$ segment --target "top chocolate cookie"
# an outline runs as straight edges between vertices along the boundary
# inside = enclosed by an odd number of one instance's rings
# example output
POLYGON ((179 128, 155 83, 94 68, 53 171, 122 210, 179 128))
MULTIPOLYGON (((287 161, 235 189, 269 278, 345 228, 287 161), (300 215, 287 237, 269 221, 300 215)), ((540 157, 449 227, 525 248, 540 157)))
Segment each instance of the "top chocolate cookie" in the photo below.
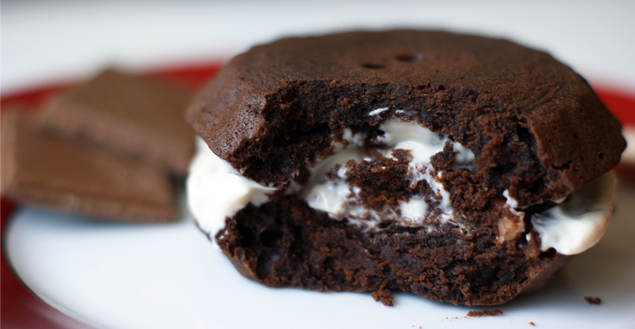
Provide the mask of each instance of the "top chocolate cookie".
POLYGON ((563 197, 593 180, 616 165, 625 146, 618 122, 604 106, 584 79, 546 53, 530 49, 502 40, 432 31, 390 31, 386 32, 354 32, 315 37, 283 39, 268 45, 258 46, 232 59, 216 78, 200 93, 188 110, 189 120, 213 151, 245 176, 264 185, 282 188, 297 176, 305 165, 312 164, 336 151, 335 143, 342 140, 342 127, 350 127, 355 131, 363 131, 369 140, 381 133, 376 127, 388 119, 415 120, 431 130, 441 132, 472 150, 479 180, 500 191, 506 190, 522 207, 563 197))

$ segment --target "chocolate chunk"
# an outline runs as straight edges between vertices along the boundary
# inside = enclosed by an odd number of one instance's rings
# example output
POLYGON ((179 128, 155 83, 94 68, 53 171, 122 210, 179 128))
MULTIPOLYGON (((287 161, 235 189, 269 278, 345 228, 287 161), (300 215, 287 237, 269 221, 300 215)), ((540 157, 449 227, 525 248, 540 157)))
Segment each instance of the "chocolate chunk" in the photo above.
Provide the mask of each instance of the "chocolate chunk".
POLYGON ((177 215, 171 184, 167 175, 162 171, 146 163, 121 157, 107 153, 100 149, 46 134, 41 131, 38 119, 18 109, 6 109, 2 110, 2 194, 19 202, 82 215, 119 221, 138 222, 162 222, 175 220, 177 215))
POLYGON ((109 70, 103 72, 91 80, 73 89, 54 102, 45 118, 44 125, 45 129, 65 136, 92 142, 98 146, 146 161, 167 169, 181 176, 185 176, 194 148, 194 133, 183 117, 191 96, 190 92, 177 86, 164 82, 109 70))
POLYGON ((381 289, 373 292, 372 292, 371 296, 376 300, 374 301, 380 301, 386 306, 394 306, 392 293, 388 290, 384 288, 379 288, 381 289))

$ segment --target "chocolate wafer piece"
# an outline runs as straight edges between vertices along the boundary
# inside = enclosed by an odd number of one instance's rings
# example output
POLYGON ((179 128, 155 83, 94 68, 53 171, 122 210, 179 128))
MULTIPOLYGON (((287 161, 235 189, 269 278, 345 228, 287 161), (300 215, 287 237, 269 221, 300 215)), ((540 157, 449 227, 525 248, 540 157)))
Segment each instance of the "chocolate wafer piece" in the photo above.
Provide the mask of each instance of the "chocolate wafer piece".
POLYGON ((175 220, 177 214, 171 184, 167 174, 161 170, 144 162, 121 157, 81 143, 77 143, 41 132, 37 119, 24 111, 2 109, 2 194, 19 202, 88 216, 120 221, 141 222, 163 222, 175 220))
POLYGON ((167 169, 180 176, 185 176, 194 146, 194 133, 184 120, 184 111, 191 98, 190 92, 177 86, 161 81, 131 75, 108 69, 86 83, 70 91, 53 103, 44 122, 44 128, 62 135, 92 142, 101 147, 141 159, 167 169))

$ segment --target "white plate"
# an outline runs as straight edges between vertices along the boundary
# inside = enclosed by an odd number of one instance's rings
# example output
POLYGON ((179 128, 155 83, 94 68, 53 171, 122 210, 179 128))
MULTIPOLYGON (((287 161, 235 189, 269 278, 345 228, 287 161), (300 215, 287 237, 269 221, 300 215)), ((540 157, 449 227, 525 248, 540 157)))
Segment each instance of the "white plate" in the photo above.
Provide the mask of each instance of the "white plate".
MULTIPOLYGON (((5 234, 6 251, 17 273, 35 293, 61 311, 94 326, 121 328, 456 328, 531 328, 530 321, 538 328, 635 328, 635 186, 621 186, 615 215, 604 239, 594 248, 575 258, 542 290, 522 296, 500 307, 505 315, 485 318, 464 318, 470 308, 426 301, 412 294, 397 293, 392 309, 374 301, 369 294, 316 292, 263 287, 240 276, 227 259, 200 233, 189 218, 172 225, 142 226, 96 222, 32 208, 22 208, 15 213, 5 234), (587 295, 602 297, 602 305, 588 305, 582 298, 587 295)), ((635 3, 621 1, 583 2, 565 0, 532 2, 408 1, 379 2, 330 0, 317 2, 259 1, 167 1, 151 4, 141 1, 34 1, 7 1, 3 4, 2 93, 14 92, 66 78, 84 77, 105 65, 117 64, 143 71, 168 64, 220 58, 281 35, 310 33, 353 28, 382 28, 398 26, 435 27, 506 37, 549 51, 584 74, 630 91, 635 90, 634 39, 632 14, 635 3)))
POLYGON ((502 316, 479 318, 466 318, 467 311, 486 309, 482 307, 471 308, 423 300, 412 293, 395 293, 395 307, 387 307, 373 300, 369 293, 323 293, 293 289, 266 288, 241 276, 215 245, 209 242, 186 214, 181 222, 169 225, 128 225, 107 223, 30 208, 24 208, 16 212, 7 231, 7 249, 9 258, 19 276, 38 296, 64 313, 94 326, 120 328, 417 328, 528 328, 531 321, 539 328, 635 328, 635 220, 635 187, 621 183, 615 213, 605 237, 594 248, 576 257, 545 287, 539 291, 521 296, 499 307, 505 312, 502 316), (602 305, 589 305, 583 296, 596 296, 602 299, 602 305))

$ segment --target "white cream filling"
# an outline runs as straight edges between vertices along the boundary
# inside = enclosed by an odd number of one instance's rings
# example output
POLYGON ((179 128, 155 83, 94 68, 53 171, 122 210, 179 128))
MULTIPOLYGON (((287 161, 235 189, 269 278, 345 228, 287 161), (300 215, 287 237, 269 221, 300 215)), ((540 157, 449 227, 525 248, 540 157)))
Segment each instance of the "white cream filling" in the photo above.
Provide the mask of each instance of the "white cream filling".
POLYGON ((552 248, 564 255, 572 255, 580 253, 595 245, 604 233, 612 213, 616 190, 616 178, 613 172, 609 172, 590 184, 574 192, 563 202, 541 213, 533 215, 531 219, 534 230, 539 234, 541 241, 541 250, 545 251, 552 248))
MULTIPOLYGON (((260 185, 241 176, 230 166, 212 152, 200 137, 197 141, 197 152, 191 164, 187 183, 188 205, 202 230, 213 235, 224 227, 226 217, 231 216, 250 203, 258 206, 268 201, 267 194, 275 189, 260 185)), ((595 244, 603 234, 610 216, 615 192, 615 176, 610 172, 588 186, 573 193, 563 202, 544 212, 533 216, 531 220, 534 228, 541 238, 541 250, 547 250, 552 247, 562 254, 570 255, 582 252, 595 244)), ((334 218, 348 217, 350 223, 372 227, 381 221, 382 216, 375 211, 358 206, 345 208, 346 200, 359 194, 360 190, 341 181, 328 181, 323 178, 324 171, 338 164, 344 165, 348 160, 362 161, 362 150, 360 146, 365 138, 346 129, 343 135, 353 146, 318 163, 312 170, 312 177, 308 186, 299 192, 311 207, 326 212, 334 218)), ((443 214, 439 222, 457 224, 453 217, 449 193, 432 173, 430 157, 441 151, 448 139, 419 126, 416 122, 404 123, 392 119, 379 127, 386 133, 378 141, 388 145, 385 156, 392 156, 392 150, 399 149, 409 150, 414 159, 410 164, 411 183, 415 184, 424 179, 438 196, 443 214)), ((416 196, 399 204, 399 220, 408 225, 419 225, 430 209, 421 196, 416 196)), ((455 164, 468 167, 474 156, 470 150, 452 141, 456 154, 455 164)), ((508 206, 514 215, 521 212, 515 210, 518 203, 505 192, 508 206)), ((342 167, 338 172, 341 179, 346 177, 346 168, 342 167)))
POLYGON ((374 116, 386 111, 390 108, 386 107, 384 108, 379 108, 368 113, 369 116, 374 116))
MULTIPOLYGON (((213 235, 224 226, 224 218, 231 216, 250 203, 258 206, 268 201, 267 193, 275 190, 256 183, 242 176, 231 166, 212 152, 202 139, 197 138, 197 152, 191 164, 187 182, 188 204, 201 229, 213 235)), ((351 128, 344 128, 343 138, 349 142, 349 148, 344 149, 342 145, 335 145, 338 153, 323 160, 311 169, 311 178, 308 185, 302 189, 297 185, 289 188, 306 200, 310 207, 327 213, 334 218, 347 217, 350 222, 372 227, 378 224, 384 216, 360 206, 351 206, 346 202, 360 193, 360 189, 356 187, 351 188, 345 181, 329 181, 324 178, 324 172, 337 164, 344 165, 348 160, 363 161, 363 144, 366 137, 362 134, 353 134, 351 128)), ((411 184, 415 185, 422 180, 426 180, 441 201, 440 205, 444 213, 441 218, 443 223, 452 219, 451 200, 439 177, 433 176, 429 158, 443 150, 445 143, 449 139, 420 126, 415 122, 405 123, 392 119, 379 127, 385 134, 376 141, 389 146, 383 154, 390 158, 394 149, 409 150, 413 158, 410 164, 411 184)), ((422 196, 416 196, 407 202, 400 202, 400 217, 397 213, 392 216, 409 225, 420 225, 429 209, 422 196)), ((464 161, 471 161, 474 157, 470 150, 457 143, 452 144, 458 152, 457 157, 464 161)), ((346 169, 343 165, 337 174, 342 178, 346 177, 346 169)))
POLYGON ((250 203, 258 206, 268 201, 267 193, 276 189, 262 186, 242 176, 230 165, 214 154, 201 138, 197 138, 196 146, 197 150, 189 168, 189 173, 186 183, 188 205, 199 226, 203 231, 213 235, 224 227, 226 217, 231 216, 250 203))
POLYGON ((343 166, 338 172, 339 178, 345 178, 347 169, 343 165, 349 160, 361 161, 363 153, 362 147, 353 147, 342 151, 318 163, 315 167, 311 169, 311 177, 308 185, 300 192, 300 196, 307 201, 310 207, 318 210, 325 211, 333 217, 339 217, 343 215, 343 209, 345 209, 345 202, 347 198, 351 193, 350 187, 347 183, 340 181, 329 181, 325 179, 324 172, 338 164, 343 166))
MULTIPOLYGON (((454 164, 465 165, 474 159, 473 153, 468 149, 444 136, 423 127, 416 122, 403 122, 399 120, 389 120, 378 127, 385 133, 374 142, 387 146, 383 155, 387 157, 393 157, 393 150, 400 149, 410 151, 412 158, 409 173, 411 186, 416 186, 418 182, 425 180, 439 198, 442 212, 440 223, 445 223, 453 220, 450 195, 440 181, 441 175, 435 176, 430 161, 431 157, 442 151, 446 142, 450 142, 457 154, 454 164)), ((395 213, 381 216, 375 211, 366 209, 348 201, 358 199, 358 195, 353 188, 352 194, 348 183, 339 181, 333 182, 322 177, 323 170, 316 170, 313 177, 318 182, 312 182, 307 188, 308 192, 304 197, 310 207, 326 212, 332 217, 338 219, 345 217, 349 220, 372 228, 381 222, 382 218, 396 220, 403 224, 411 226, 420 226, 430 211, 422 196, 416 196, 407 201, 402 201, 399 206, 400 214, 395 213)), ((325 168, 331 168, 337 163, 343 164, 349 159, 353 159, 359 162, 359 155, 361 151, 354 150, 356 156, 351 158, 343 152, 324 161, 329 163, 325 168)), ((373 161, 368 157, 365 161, 373 161)), ((368 114, 373 115, 374 110, 368 114)))
POLYGON ((400 201, 400 206, 401 216, 408 218, 416 218, 422 216, 420 215, 429 211, 429 207, 425 201, 421 198, 412 198, 408 201, 400 201))

